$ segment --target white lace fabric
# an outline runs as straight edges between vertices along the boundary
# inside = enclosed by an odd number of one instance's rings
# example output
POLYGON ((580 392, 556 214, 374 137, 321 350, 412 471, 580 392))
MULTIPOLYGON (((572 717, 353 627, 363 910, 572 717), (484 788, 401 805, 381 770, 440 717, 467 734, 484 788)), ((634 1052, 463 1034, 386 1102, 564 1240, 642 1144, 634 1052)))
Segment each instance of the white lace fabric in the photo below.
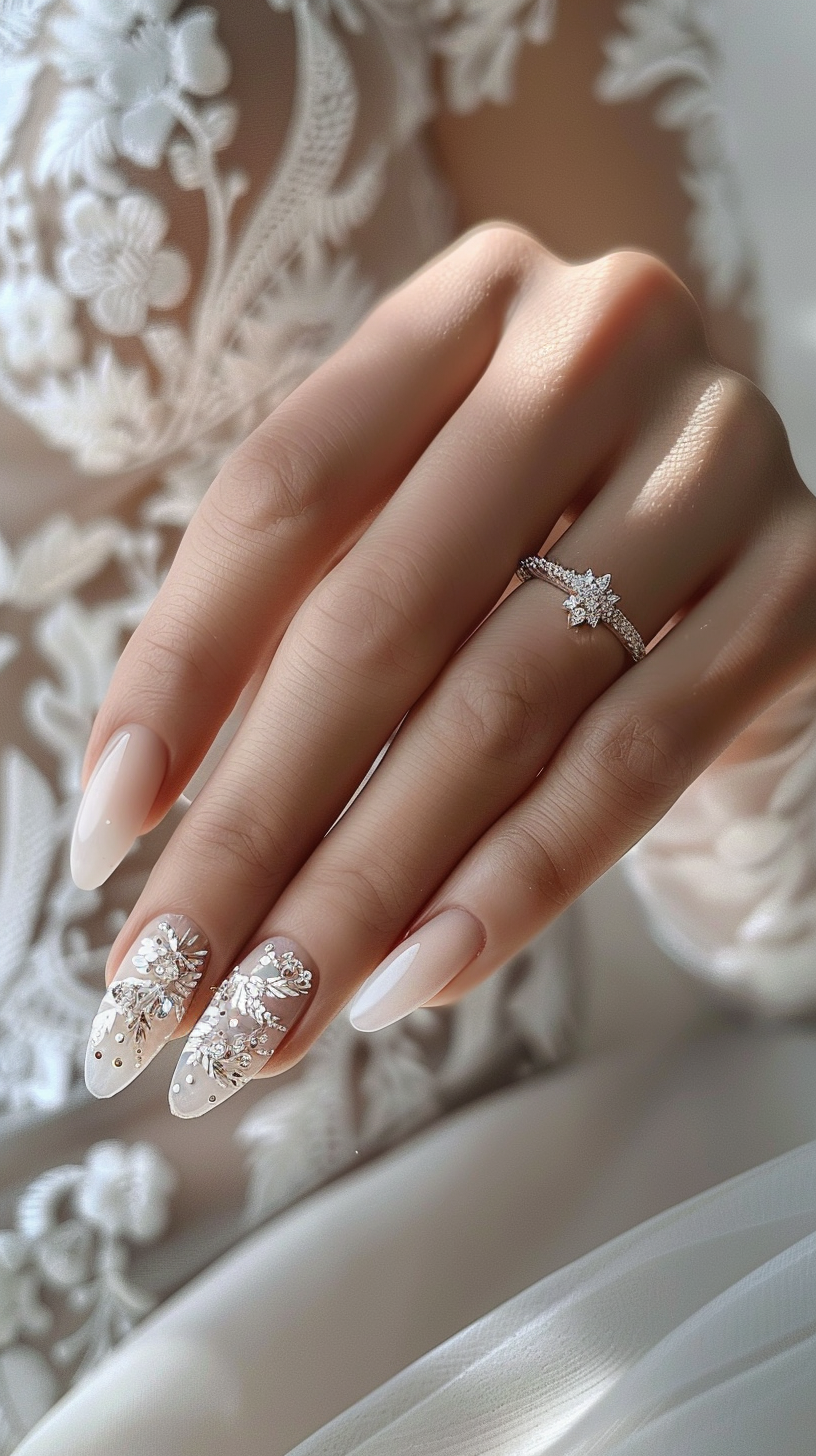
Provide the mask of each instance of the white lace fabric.
MULTIPOLYGON (((0 21, 0 610, 0 1106, 13 1118, 71 1117, 80 1150, 56 1170, 19 1178, 0 1239, 0 1354, 30 1392, 30 1419, 120 1336, 150 1300, 134 1292, 127 1311, 111 1305, 110 1282, 124 1273, 130 1246, 109 1193, 88 1213, 104 1159, 112 1190, 127 1189, 133 1159, 154 1157, 147 1195, 154 1214, 139 1237, 162 1261, 175 1134, 160 1126, 149 1156, 123 1144, 116 1118, 139 1125, 142 1103, 106 1112, 104 1152, 84 1151, 100 1130, 82 1122, 81 1064, 108 946, 143 883, 148 856, 138 848, 102 892, 79 893, 68 874, 67 845, 87 735, 123 643, 154 597, 179 534, 220 464, 247 432, 348 335, 375 298, 451 239, 456 223, 451 197, 427 155, 422 128, 441 103, 460 111, 510 99, 520 49, 554 35, 555 0, 242 0, 242 5, 186 6, 175 0, 2 0, 0 21), (26 1215, 26 1180, 51 1210, 36 1235, 26 1215), (57 1280, 42 1241, 78 1250, 57 1280), (38 1312, 45 1280, 52 1318, 38 1312), (431 82, 438 59, 444 99, 431 82)), ((246 1093, 243 1117, 221 1123, 225 1157, 245 1161, 245 1200, 199 1257, 209 1258, 247 1226, 478 1093, 551 1063, 567 1042, 574 1003, 569 918, 452 1011, 424 1011, 376 1037, 361 1039, 342 1019, 315 1045, 297 1077, 246 1093)), ((717 36, 702 0, 640 0, 626 7, 598 86, 609 102, 656 92, 663 122, 686 131, 693 244, 717 299, 741 296, 751 269, 717 93, 717 36)), ((806 971, 814 930, 801 915, 795 993, 780 994, 773 975, 781 927, 745 937, 745 916, 723 917, 713 897, 709 941, 671 945, 701 973, 722 975, 728 954, 771 1006, 812 1001, 816 977, 806 971)), ((684 919, 686 859, 671 846, 685 806, 640 850, 638 883, 665 927, 684 919)), ((795 777, 810 752, 805 730, 784 772, 795 777)), ((792 832, 791 873, 810 832, 799 817, 792 832)), ((13 1449, 22 1417, 10 1413, 0 1451, 13 1449)), ((694 853, 702 866, 715 839, 702 827, 694 853)), ((792 791, 779 812, 792 824, 801 807, 792 791)), ((153 1281, 159 1295, 174 1287, 167 1269, 153 1281)), ((800 874, 792 896, 801 911, 807 886, 800 874)))
MULTIPOLYGON (((510 91, 512 64, 523 40, 545 39, 548 5, 422 4, 406 0, 246 0, 241 9, 181 6, 177 0, 5 0, 0 13, 0 419, 6 445, 0 468, 0 777, 0 1102, 8 1117, 67 1117, 74 1160, 11 1184, 0 1248, 0 1450, 8 1451, 62 1389, 102 1355, 150 1305, 259 1219, 470 1097, 549 1062, 560 1053, 571 1010, 562 929, 454 1011, 423 1013, 375 1038, 362 1038, 341 1019, 283 1087, 253 1089, 216 1135, 239 1198, 200 1207, 171 1162, 184 1160, 168 1116, 143 1145, 144 1102, 98 1112, 83 1134, 82 1058, 108 946, 142 885, 148 859, 138 848, 103 892, 79 893, 68 872, 67 847, 85 741, 121 647, 156 593, 179 533, 223 459, 260 419, 347 336, 374 299, 449 240, 454 224, 452 200, 427 155, 421 129, 438 103, 430 79, 435 50, 449 51, 448 85, 461 106, 510 91), (138 1163, 146 1217, 133 1239, 157 1251, 148 1294, 126 1278, 130 1234, 119 1223, 138 1163), (171 1187, 188 1211, 166 1228, 171 1187), (237 1171, 243 1158, 246 1179, 243 1211, 237 1171), (101 1126, 112 1136, 83 1152, 101 1126), (26 1210, 42 1209, 36 1231, 26 1210)), ((165 1088, 146 1079, 144 1097, 163 1105, 165 1088)))

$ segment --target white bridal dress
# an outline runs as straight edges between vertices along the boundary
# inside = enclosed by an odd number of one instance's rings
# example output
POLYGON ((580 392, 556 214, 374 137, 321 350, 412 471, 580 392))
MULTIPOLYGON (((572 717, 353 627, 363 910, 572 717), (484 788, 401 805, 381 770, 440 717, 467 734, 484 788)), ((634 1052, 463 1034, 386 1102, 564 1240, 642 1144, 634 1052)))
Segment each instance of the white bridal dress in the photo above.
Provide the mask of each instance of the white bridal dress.
MULTIPOLYGON (((424 136, 434 112, 512 102, 518 56, 554 40, 557 0, 239 0, 206 9, 169 0, 1 0, 0 12, 0 701, 2 800, 0 864, 0 1452, 36 1456, 285 1454, 382 1456, 614 1452, 616 1456, 763 1456, 816 1450, 816 1033, 816 702, 803 690, 776 712, 758 759, 713 766, 639 848, 524 954, 451 1011, 424 1011, 368 1039, 340 1018, 292 1075, 248 1089, 210 1120, 176 1124, 167 1113, 164 1058, 112 1103, 91 1101, 80 1076, 106 953, 166 830, 136 850, 102 891, 84 895, 69 880, 66 847, 87 734, 122 642, 149 604, 184 525, 221 462, 254 424, 346 336, 374 299, 456 234, 457 213, 424 136)), ((628 0, 599 27, 596 96, 611 107, 647 101, 683 147, 693 254, 715 302, 750 309, 763 342, 762 381, 783 413, 804 479, 816 483, 816 8, 793 0, 628 0)))

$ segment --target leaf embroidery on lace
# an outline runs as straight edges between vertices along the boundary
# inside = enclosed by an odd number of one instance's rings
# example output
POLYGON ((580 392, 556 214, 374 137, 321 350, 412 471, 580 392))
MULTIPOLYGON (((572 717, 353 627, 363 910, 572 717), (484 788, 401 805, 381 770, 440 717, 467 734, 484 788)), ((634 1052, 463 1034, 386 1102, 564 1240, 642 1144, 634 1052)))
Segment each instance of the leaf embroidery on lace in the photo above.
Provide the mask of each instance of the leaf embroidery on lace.
POLYGON ((432 46, 444 59, 446 96, 452 110, 464 113, 472 111, 486 101, 504 105, 512 100, 517 60, 524 44, 543 44, 552 37, 558 0, 429 0, 429 15, 434 26, 432 46))
POLYGON ((718 78, 721 66, 719 42, 711 0, 627 0, 620 10, 622 30, 606 42, 607 64, 596 85, 599 98, 611 104, 645 97, 657 91, 662 93, 655 112, 658 122, 666 128, 684 132, 689 170, 682 180, 693 205, 689 223, 692 257, 705 274, 711 302, 723 306, 742 293, 744 304, 749 304, 750 254, 728 143, 724 110, 718 98, 718 78))

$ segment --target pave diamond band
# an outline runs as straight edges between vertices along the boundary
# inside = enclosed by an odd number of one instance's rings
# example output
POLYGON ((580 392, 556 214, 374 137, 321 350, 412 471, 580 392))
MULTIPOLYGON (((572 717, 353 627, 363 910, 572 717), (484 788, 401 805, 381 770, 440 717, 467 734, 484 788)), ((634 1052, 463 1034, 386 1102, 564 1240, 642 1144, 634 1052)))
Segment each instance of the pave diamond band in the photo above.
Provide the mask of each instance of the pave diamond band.
POLYGON ((617 636, 636 663, 645 656, 646 648, 642 638, 631 622, 617 607, 619 596, 611 590, 611 579, 609 573, 596 578, 591 569, 579 574, 548 558, 534 555, 522 558, 515 573, 522 580, 539 579, 569 593, 562 604, 568 613, 570 627, 605 625, 617 636))

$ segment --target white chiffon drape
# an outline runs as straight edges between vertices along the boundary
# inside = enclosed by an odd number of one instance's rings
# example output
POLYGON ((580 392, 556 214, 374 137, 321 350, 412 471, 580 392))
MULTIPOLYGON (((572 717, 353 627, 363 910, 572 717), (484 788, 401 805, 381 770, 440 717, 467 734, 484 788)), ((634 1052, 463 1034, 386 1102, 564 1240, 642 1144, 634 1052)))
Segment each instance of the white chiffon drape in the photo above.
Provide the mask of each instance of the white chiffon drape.
POLYGON ((816 1193, 816 1039, 802 1031, 742 1028, 594 1056, 458 1113, 399 1150, 305 1201, 239 1247, 158 1311, 20 1445, 19 1456, 145 1456, 158 1450, 177 1456, 283 1456, 294 1449, 302 1456, 521 1456, 598 1452, 645 1456, 761 1456, 812 1452, 816 1362, 813 1264, 816 1193), (773 1154, 807 1145, 771 1163, 773 1154))
POLYGON ((811 1144, 676 1208, 542 1281, 406 1370, 370 1399, 300 1446, 292 1456, 387 1456, 420 1451, 426 1456, 557 1456, 594 1452, 613 1456, 702 1456, 703 1452, 763 1456, 775 1448, 791 1456, 811 1456, 816 1418, 816 1145, 811 1144))

